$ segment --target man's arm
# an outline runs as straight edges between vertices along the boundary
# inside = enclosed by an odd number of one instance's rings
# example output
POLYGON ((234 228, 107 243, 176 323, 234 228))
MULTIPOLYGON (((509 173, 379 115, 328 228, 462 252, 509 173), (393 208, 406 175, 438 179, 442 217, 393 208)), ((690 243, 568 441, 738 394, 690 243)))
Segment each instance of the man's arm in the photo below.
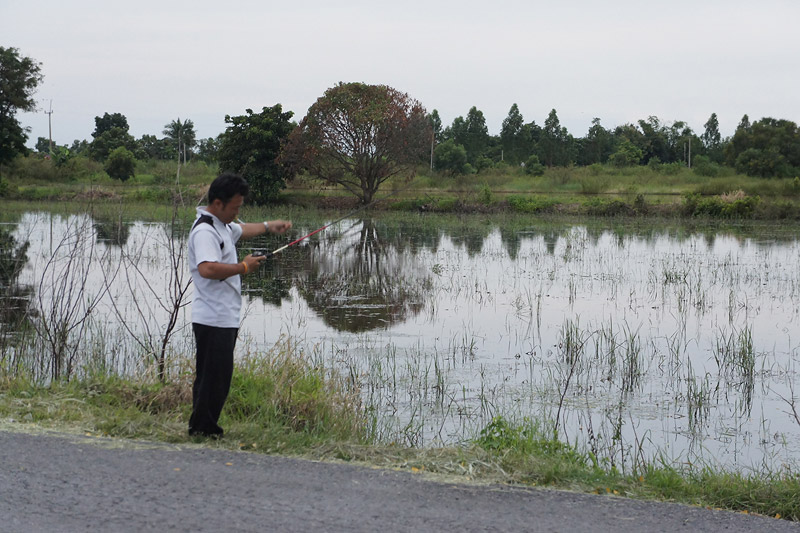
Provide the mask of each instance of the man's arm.
POLYGON ((242 262, 236 263, 224 263, 209 261, 198 264, 198 272, 203 278, 219 280, 226 279, 235 275, 241 275, 259 268, 260 264, 267 257, 255 257, 248 255, 242 262))
POLYGON ((249 239, 264 234, 268 231, 277 234, 282 234, 292 227, 291 221, 277 220, 273 220, 261 223, 241 223, 242 231, 241 239, 249 239))

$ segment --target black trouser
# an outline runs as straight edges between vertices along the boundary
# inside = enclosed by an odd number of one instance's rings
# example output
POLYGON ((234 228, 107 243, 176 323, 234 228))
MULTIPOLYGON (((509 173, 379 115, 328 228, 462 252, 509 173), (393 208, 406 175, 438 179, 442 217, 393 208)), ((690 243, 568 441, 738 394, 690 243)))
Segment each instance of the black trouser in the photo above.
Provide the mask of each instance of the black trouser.
POLYGON ((189 432, 195 434, 220 435, 224 432, 217 422, 227 397, 231 382, 233 370, 233 354, 239 328, 221 328, 192 323, 197 347, 196 358, 196 375, 193 387, 193 409, 189 424, 189 432))

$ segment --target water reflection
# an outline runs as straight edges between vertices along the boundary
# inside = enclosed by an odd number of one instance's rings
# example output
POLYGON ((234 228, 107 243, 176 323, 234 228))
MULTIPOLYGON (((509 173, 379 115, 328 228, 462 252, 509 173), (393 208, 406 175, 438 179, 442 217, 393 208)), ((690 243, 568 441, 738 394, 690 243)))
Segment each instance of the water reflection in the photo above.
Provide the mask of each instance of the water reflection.
POLYGON ((327 239, 316 241, 303 248, 303 265, 296 273, 295 284, 310 308, 322 318, 325 324, 339 331, 355 333, 387 327, 407 319, 421 310, 423 297, 430 284, 423 265, 415 262, 413 255, 403 253, 398 242, 403 233, 397 232, 387 238, 381 234, 373 220, 367 219, 352 223, 351 229, 327 239))
POLYGON ((21 272, 28 260, 27 252, 31 243, 27 241, 20 243, 12 234, 11 230, 7 227, 0 227, 0 331, 4 340, 9 334, 17 331, 28 315, 33 287, 19 284, 19 277, 21 272))
POLYGON ((95 215, 93 218, 93 226, 96 232, 96 238, 98 243, 102 242, 116 246, 124 246, 127 242, 130 235, 130 224, 124 221, 121 216, 117 217, 103 216, 95 215))

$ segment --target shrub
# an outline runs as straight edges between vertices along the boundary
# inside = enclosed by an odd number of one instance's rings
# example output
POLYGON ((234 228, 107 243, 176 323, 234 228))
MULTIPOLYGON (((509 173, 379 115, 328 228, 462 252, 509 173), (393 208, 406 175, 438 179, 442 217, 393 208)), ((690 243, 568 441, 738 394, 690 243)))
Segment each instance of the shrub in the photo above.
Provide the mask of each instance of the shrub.
POLYGON ((588 169, 590 174, 593 176, 598 176, 604 172, 604 168, 602 164, 598 163, 594 163, 590 165, 589 165, 588 169))
POLYGON ((536 213, 549 212, 553 211, 555 206, 559 205, 558 201, 546 198, 536 197, 509 196, 507 200, 509 207, 514 211, 524 213, 536 213))
POLYGON ((611 217, 616 216, 628 216, 635 215, 636 211, 629 205, 623 201, 619 200, 605 200, 598 198, 592 198, 586 203, 587 209, 587 214, 594 216, 607 216, 611 217))
POLYGON ((698 194, 688 194, 684 199, 684 213, 689 216, 706 216, 714 218, 752 218, 754 212, 760 201, 760 196, 745 196, 742 191, 737 191, 720 196, 706 197, 702 197, 698 194))
POLYGON ((536 176, 541 176, 545 173, 545 168, 540 162, 538 156, 532 154, 525 163, 525 173, 529 175, 536 176))
POLYGON ((494 162, 489 158, 485 156, 481 156, 476 159, 475 163, 475 167, 478 172, 493 168, 494 162))
POLYGON ((470 173, 468 171, 467 154, 464 146, 457 144, 452 139, 440 144, 434 149, 434 165, 437 170, 449 173, 453 175, 470 173))
POLYGON ((706 177, 715 177, 719 175, 720 171, 720 166, 712 161, 706 156, 695 156, 693 164, 693 170, 695 174, 706 177))
POLYGON ((135 175, 136 160, 132 152, 121 146, 111 151, 103 167, 110 177, 124 182, 135 175))
POLYGON ((649 159, 647 166, 653 171, 656 172, 660 172, 663 166, 660 159, 656 156, 654 156, 649 159))
POLYGON ((619 146, 618 150, 609 157, 609 162, 619 168, 637 165, 643 156, 643 151, 627 140, 624 140, 619 146))
POLYGON ((479 193, 479 201, 485 205, 489 206, 493 202, 494 196, 492 191, 488 184, 484 183, 479 193))
POLYGON ((754 177, 785 177, 790 175, 790 169, 783 155, 775 150, 763 150, 751 148, 744 151, 736 158, 735 167, 738 172, 754 177))
POLYGON ((684 164, 680 162, 674 162, 660 165, 659 172, 666 175, 676 175, 683 171, 684 168, 686 168, 684 164))
POLYGON ((582 194, 598 194, 607 190, 610 184, 610 181, 608 177, 593 176, 591 177, 581 177, 579 182, 582 194))

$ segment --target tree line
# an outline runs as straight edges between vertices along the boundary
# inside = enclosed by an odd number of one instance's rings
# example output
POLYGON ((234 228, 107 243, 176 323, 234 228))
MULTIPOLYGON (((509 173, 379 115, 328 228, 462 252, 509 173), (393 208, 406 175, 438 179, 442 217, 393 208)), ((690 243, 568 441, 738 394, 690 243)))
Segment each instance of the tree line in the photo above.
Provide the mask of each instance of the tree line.
MULTIPOLYGON (((160 137, 147 134, 136 140, 130 133, 126 116, 108 112, 96 117, 91 141, 74 141, 72 145, 52 147, 47 139, 39 137, 36 149, 49 154, 58 164, 78 154, 102 162, 108 174, 123 181, 133 175, 137 160, 155 159, 176 160, 179 167, 194 158, 219 163, 221 169, 242 173, 250 183, 254 201, 262 202, 274 199, 287 180, 300 171, 349 190, 365 204, 371 201, 381 184, 395 176, 410 176, 424 164, 446 175, 478 173, 494 168, 515 169, 541 176, 547 167, 605 165, 620 167, 646 165, 658 171, 690 166, 700 175, 714 176, 726 165, 745 175, 764 177, 793 177, 800 174, 800 132, 793 121, 764 118, 752 123, 745 114, 732 137, 722 138, 716 113, 712 113, 699 135, 684 121, 663 122, 656 116, 608 129, 596 117, 585 136, 576 138, 561 124, 554 108, 541 125, 525 121, 516 103, 512 105, 498 135, 490 135, 482 112, 473 106, 464 117, 460 116, 445 128, 436 109, 428 113, 419 101, 389 86, 339 82, 316 101, 299 124, 292 121, 293 112, 284 112, 280 104, 254 112, 250 109, 240 116, 225 115, 226 130, 214 138, 197 140, 192 120, 179 118, 166 124, 160 137)), ((26 133, 14 116, 16 112, 36 109, 32 95, 42 79, 40 64, 19 55, 18 49, 0 47, 0 136, 0 165, 25 152, 26 133)))
POLYGON ((732 137, 724 138, 720 134, 718 116, 712 112, 699 136, 685 121, 674 121, 670 125, 653 116, 610 129, 603 126, 599 118, 594 118, 586 136, 576 138, 561 125, 556 110, 552 109, 541 127, 534 121, 526 123, 516 103, 511 106, 498 135, 490 135, 482 112, 475 107, 471 108, 465 117, 458 116, 450 126, 443 128, 437 110, 431 111, 430 120, 434 135, 434 167, 442 171, 457 174, 477 172, 502 164, 524 167, 530 173, 541 174, 545 167, 602 164, 624 167, 642 165, 658 168, 662 165, 682 165, 693 167, 700 175, 712 176, 717 174, 723 165, 750 176, 767 177, 794 177, 800 173, 800 132, 795 122, 767 118, 751 123, 747 115, 743 116, 732 137))

